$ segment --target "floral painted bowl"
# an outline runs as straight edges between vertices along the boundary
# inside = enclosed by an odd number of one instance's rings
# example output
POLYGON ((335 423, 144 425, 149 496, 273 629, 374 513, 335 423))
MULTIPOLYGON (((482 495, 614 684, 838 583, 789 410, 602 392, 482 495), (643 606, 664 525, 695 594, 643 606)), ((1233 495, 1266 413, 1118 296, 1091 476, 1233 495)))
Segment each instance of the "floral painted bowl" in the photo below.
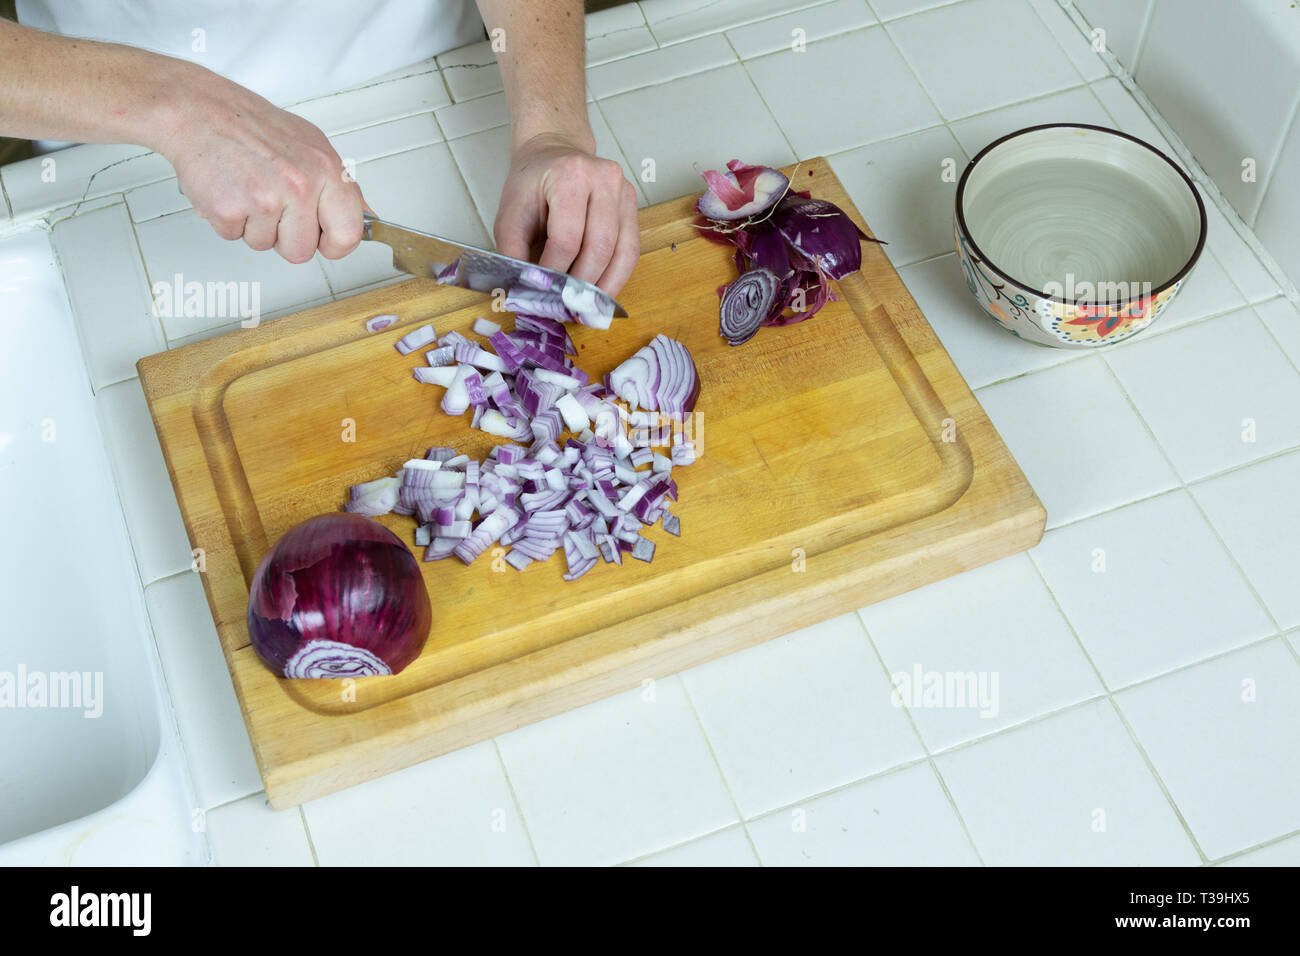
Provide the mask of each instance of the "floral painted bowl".
POLYGON ((1137 138, 1115 130, 1083 124, 1049 124, 1018 130, 987 145, 966 167, 957 186, 954 231, 957 251, 969 288, 984 310, 1004 327, 1027 341, 1062 348, 1093 348, 1125 340, 1148 326, 1170 303, 1201 254, 1208 229, 1204 205, 1190 179, 1168 156, 1137 138))

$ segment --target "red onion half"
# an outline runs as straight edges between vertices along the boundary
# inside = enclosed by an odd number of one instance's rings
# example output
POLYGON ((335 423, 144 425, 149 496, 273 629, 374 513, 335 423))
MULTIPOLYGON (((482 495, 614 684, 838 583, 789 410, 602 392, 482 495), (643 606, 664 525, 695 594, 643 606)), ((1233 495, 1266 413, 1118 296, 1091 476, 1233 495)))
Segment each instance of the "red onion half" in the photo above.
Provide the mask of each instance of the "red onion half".
POLYGON ((254 650, 273 672, 288 678, 337 678, 397 674, 418 656, 428 637, 431 619, 430 601, 417 561, 400 539, 385 527, 357 514, 325 514, 299 523, 283 535, 264 556, 251 581, 247 623, 254 650))

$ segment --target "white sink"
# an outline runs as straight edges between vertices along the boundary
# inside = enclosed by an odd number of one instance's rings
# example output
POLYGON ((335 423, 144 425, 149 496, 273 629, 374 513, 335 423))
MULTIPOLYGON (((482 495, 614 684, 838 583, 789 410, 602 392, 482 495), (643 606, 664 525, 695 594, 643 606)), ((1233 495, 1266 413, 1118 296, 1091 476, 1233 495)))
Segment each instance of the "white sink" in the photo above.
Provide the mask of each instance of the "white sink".
POLYGON ((96 412, 92 390, 59 269, 44 231, 31 231, 0 241, 0 609, 0 861, 74 862, 85 858, 75 849, 107 826, 129 822, 132 840, 153 840, 159 845, 138 855, 145 858, 198 862, 184 794, 184 776, 134 560, 96 412), (141 786, 160 773, 163 757, 170 757, 166 782, 141 786), (46 687, 43 703, 35 688, 46 687))

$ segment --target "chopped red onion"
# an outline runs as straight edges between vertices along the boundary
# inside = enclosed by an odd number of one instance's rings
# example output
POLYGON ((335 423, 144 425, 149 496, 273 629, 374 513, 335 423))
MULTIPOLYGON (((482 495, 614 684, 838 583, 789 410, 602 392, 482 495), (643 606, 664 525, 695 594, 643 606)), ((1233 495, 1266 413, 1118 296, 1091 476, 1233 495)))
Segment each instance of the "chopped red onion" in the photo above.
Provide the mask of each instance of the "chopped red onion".
POLYGON ((432 367, 443 367, 456 364, 455 353, 455 346, 440 346, 426 352, 426 360, 428 365, 432 367))
POLYGON ((382 478, 355 486, 351 490, 351 500, 344 506, 346 511, 367 516, 377 516, 390 512, 397 503, 399 490, 399 480, 395 478, 382 478))
POLYGON ((377 332, 389 327, 398 321, 398 316, 391 314, 382 314, 373 316, 366 320, 365 327, 368 332, 377 332))
POLYGON ((476 407, 476 411, 487 404, 488 399, 487 394, 483 387, 482 379, 478 371, 471 371, 464 377, 464 383, 469 402, 476 407))
POLYGON ((449 331, 438 339, 438 346, 443 347, 454 346, 467 344, 472 345, 474 343, 463 335, 455 331, 449 331))
POLYGON ((460 261, 460 257, 443 266, 435 266, 432 270, 433 275, 438 284, 455 284, 460 261))
POLYGON ((526 289, 515 289, 507 292, 505 300, 505 308, 512 312, 544 317, 567 322, 571 318, 566 307, 561 294, 557 292, 526 289))
POLYGON ((519 277, 520 283, 526 287, 543 291, 554 291, 554 274, 535 266, 528 266, 523 269, 519 277))
POLYGON ((454 380, 460 366, 452 365, 446 365, 433 368, 427 367, 413 370, 413 376, 419 381, 426 384, 433 384, 445 387, 450 387, 454 380))
POLYGON ((567 280, 561 292, 562 301, 567 310, 574 315, 579 323, 591 327, 604 330, 611 326, 614 310, 614 303, 612 299, 598 292, 597 288, 585 283, 580 285, 567 280))
POLYGON ((483 370, 505 372, 507 367, 500 357, 486 351, 471 343, 458 343, 453 346, 453 352, 457 362, 468 364, 483 370))
POLYGON ((506 564, 522 572, 529 564, 533 563, 533 559, 529 557, 517 548, 510 551, 505 557, 506 564))
POLYGON ((398 352, 404 355, 433 343, 436 339, 436 334, 432 325, 426 324, 408 333, 398 340, 395 346, 398 352))
POLYGON ((459 542, 455 539, 444 539, 435 537, 425 552, 424 561, 440 560, 451 556, 455 548, 459 542))
POLYGON ((456 416, 463 414, 469 407, 470 402, 465 380, 473 370, 472 366, 458 364, 455 368, 455 373, 442 399, 441 406, 444 412, 449 415, 456 416))
MULTIPOLYGON (((345 509, 373 515, 391 512, 417 515, 416 544, 425 547, 425 560, 440 560, 454 554, 468 565, 497 543, 510 549, 506 561, 519 570, 564 548, 567 580, 577 580, 601 560, 621 565, 623 550, 646 562, 652 559, 655 545, 639 531, 664 517, 665 532, 677 520, 665 510, 664 500, 677 498, 671 468, 693 448, 680 444, 660 455, 652 449, 668 443, 667 429, 656 429, 658 420, 681 421, 694 406, 699 385, 693 361, 683 345, 660 334, 608 377, 609 388, 590 380, 568 357, 576 351, 560 320, 535 312, 521 314, 512 333, 483 318, 475 330, 487 336, 496 354, 450 331, 427 356, 429 366, 412 371, 416 380, 443 385, 442 410, 455 416, 474 406, 473 425, 487 433, 532 445, 501 444, 479 462, 442 445, 429 448, 425 458, 408 460, 395 477, 354 486, 345 509), (632 417, 605 396, 632 394, 632 417)), ((429 325, 410 341, 433 342, 429 325)), ((537 290, 556 296, 563 302, 563 290, 537 290)))
POLYGON ((524 366, 525 358, 518 348, 504 332, 499 332, 490 336, 490 341, 509 372, 517 372, 524 366))

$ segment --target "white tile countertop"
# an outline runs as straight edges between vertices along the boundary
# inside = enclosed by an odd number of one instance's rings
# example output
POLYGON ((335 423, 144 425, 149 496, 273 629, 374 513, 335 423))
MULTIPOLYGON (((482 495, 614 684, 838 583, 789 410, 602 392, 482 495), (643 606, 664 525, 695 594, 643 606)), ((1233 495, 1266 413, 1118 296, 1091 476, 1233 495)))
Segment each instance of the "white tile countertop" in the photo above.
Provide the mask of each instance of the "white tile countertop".
MULTIPOLYGON (((590 110, 600 151, 637 173, 654 158, 655 180, 635 178, 643 206, 701 189, 696 171, 735 157, 775 165, 825 153, 1047 508, 1049 529, 1039 547, 1004 560, 282 813, 268 808, 134 366, 140 356, 237 328, 238 321, 154 317, 149 285, 172 277, 258 280, 267 319, 395 279, 382 249, 297 266, 219 239, 192 212, 163 161, 134 147, 81 147, 59 154, 57 182, 43 183, 39 159, 1 169, 9 231, 36 219, 49 223, 76 316, 176 724, 215 864, 794 865, 823 864, 1300 864, 1300 480, 1300 315, 1252 249, 1253 237, 1211 205, 1206 252, 1170 310, 1133 341, 1091 354, 1030 346, 996 328, 971 299, 950 245, 954 184, 939 177, 945 159, 960 167, 992 138, 1035 122, 1075 120, 1121 128, 1165 148, 1167 139, 1055 0, 718 0, 647 0, 588 17, 590 110), (895 706, 890 675, 911 671, 976 673, 998 682, 987 710, 895 706)), ((485 43, 295 108, 329 133, 377 211, 412 225, 487 244, 507 160, 504 96, 485 43)))

